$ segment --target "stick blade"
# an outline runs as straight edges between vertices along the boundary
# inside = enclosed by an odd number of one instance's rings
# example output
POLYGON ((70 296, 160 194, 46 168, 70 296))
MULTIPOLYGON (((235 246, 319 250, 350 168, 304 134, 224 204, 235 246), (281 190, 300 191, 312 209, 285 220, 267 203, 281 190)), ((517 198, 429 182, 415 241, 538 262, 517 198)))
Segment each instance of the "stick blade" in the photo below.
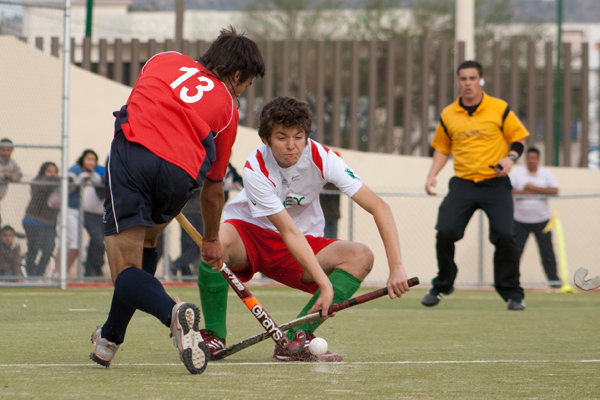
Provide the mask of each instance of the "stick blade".
POLYGON ((286 351, 292 354, 294 354, 298 353, 304 348, 306 341, 306 335, 304 331, 300 330, 296 332, 294 340, 288 341, 287 345, 285 348, 286 351))
POLYGON ((582 268, 577 269, 574 275, 574 282, 577 287, 583 290, 592 290, 600 287, 600 275, 590 279, 586 280, 585 278, 588 273, 588 268, 580 267, 582 268))

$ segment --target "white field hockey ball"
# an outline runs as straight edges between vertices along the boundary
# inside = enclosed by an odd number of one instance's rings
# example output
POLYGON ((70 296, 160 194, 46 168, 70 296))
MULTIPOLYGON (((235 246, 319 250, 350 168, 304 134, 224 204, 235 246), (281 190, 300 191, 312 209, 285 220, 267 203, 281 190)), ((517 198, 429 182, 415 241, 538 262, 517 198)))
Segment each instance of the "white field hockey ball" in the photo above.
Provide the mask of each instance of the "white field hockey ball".
POLYGON ((328 344, 326 340, 322 338, 318 337, 316 337, 310 341, 309 347, 309 351, 314 355, 317 356, 321 356, 325 354, 327 352, 328 348, 328 344))

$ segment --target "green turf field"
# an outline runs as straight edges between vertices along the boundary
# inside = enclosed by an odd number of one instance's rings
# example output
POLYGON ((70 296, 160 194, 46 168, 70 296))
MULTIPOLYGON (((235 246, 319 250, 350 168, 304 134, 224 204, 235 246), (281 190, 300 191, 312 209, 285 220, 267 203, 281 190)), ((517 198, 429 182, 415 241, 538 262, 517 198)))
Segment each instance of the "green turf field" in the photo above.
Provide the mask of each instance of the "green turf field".
MULTIPOLYGON (((105 319, 113 290, 98 289, 61 291, 54 289, 0 289, 0 399, 259 399, 301 398, 322 399, 376 398, 397 399, 600 399, 600 292, 560 293, 526 293, 527 310, 523 312, 508 311, 496 293, 491 291, 458 290, 431 310, 419 305, 425 289, 414 289, 400 300, 379 299, 341 312, 316 332, 328 340, 330 349, 344 354, 346 362, 339 364, 280 363, 272 360, 273 342, 268 340, 221 361, 210 363, 203 375, 191 376, 181 363, 169 337, 169 330, 148 314, 139 313, 134 316, 125 341, 108 370, 87 359, 91 350, 90 333, 105 319)), ((307 294, 280 287, 253 287, 252 291, 279 324, 292 319, 308 299, 307 294)), ((261 328, 235 295, 230 294, 228 345, 259 332, 261 328)), ((197 291, 190 288, 168 288, 168 294, 198 303, 197 291)), ((360 289, 361 294, 371 289, 360 289)))

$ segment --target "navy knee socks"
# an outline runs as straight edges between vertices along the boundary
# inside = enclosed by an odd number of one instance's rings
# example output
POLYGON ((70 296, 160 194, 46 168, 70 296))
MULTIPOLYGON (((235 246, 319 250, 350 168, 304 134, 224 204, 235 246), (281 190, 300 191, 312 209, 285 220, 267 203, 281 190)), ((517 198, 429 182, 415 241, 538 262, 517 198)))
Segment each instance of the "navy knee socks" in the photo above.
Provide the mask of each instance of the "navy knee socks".
POLYGON ((174 300, 166 293, 161 283, 153 276, 156 271, 158 256, 155 248, 144 248, 142 265, 143 271, 133 267, 128 268, 120 273, 115 282, 115 289, 108 317, 102 329, 102 337, 117 344, 121 344, 124 340, 125 332, 129 322, 137 309, 141 310, 155 316, 166 326, 170 326, 172 308, 175 304, 174 300))

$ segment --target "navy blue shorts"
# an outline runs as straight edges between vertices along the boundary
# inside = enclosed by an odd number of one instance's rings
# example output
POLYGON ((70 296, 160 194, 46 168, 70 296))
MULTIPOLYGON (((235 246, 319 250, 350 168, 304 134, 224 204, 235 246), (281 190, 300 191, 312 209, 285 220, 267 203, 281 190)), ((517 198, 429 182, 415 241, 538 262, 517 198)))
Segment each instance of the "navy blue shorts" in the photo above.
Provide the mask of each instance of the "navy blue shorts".
POLYGON ((167 223, 179 214, 192 195, 192 191, 203 181, 208 168, 204 168, 195 180, 181 168, 160 158, 138 143, 128 141, 123 133, 119 132, 113 139, 107 168, 106 191, 103 220, 105 236, 112 235, 134 227, 141 226, 150 228, 157 224, 167 223))

